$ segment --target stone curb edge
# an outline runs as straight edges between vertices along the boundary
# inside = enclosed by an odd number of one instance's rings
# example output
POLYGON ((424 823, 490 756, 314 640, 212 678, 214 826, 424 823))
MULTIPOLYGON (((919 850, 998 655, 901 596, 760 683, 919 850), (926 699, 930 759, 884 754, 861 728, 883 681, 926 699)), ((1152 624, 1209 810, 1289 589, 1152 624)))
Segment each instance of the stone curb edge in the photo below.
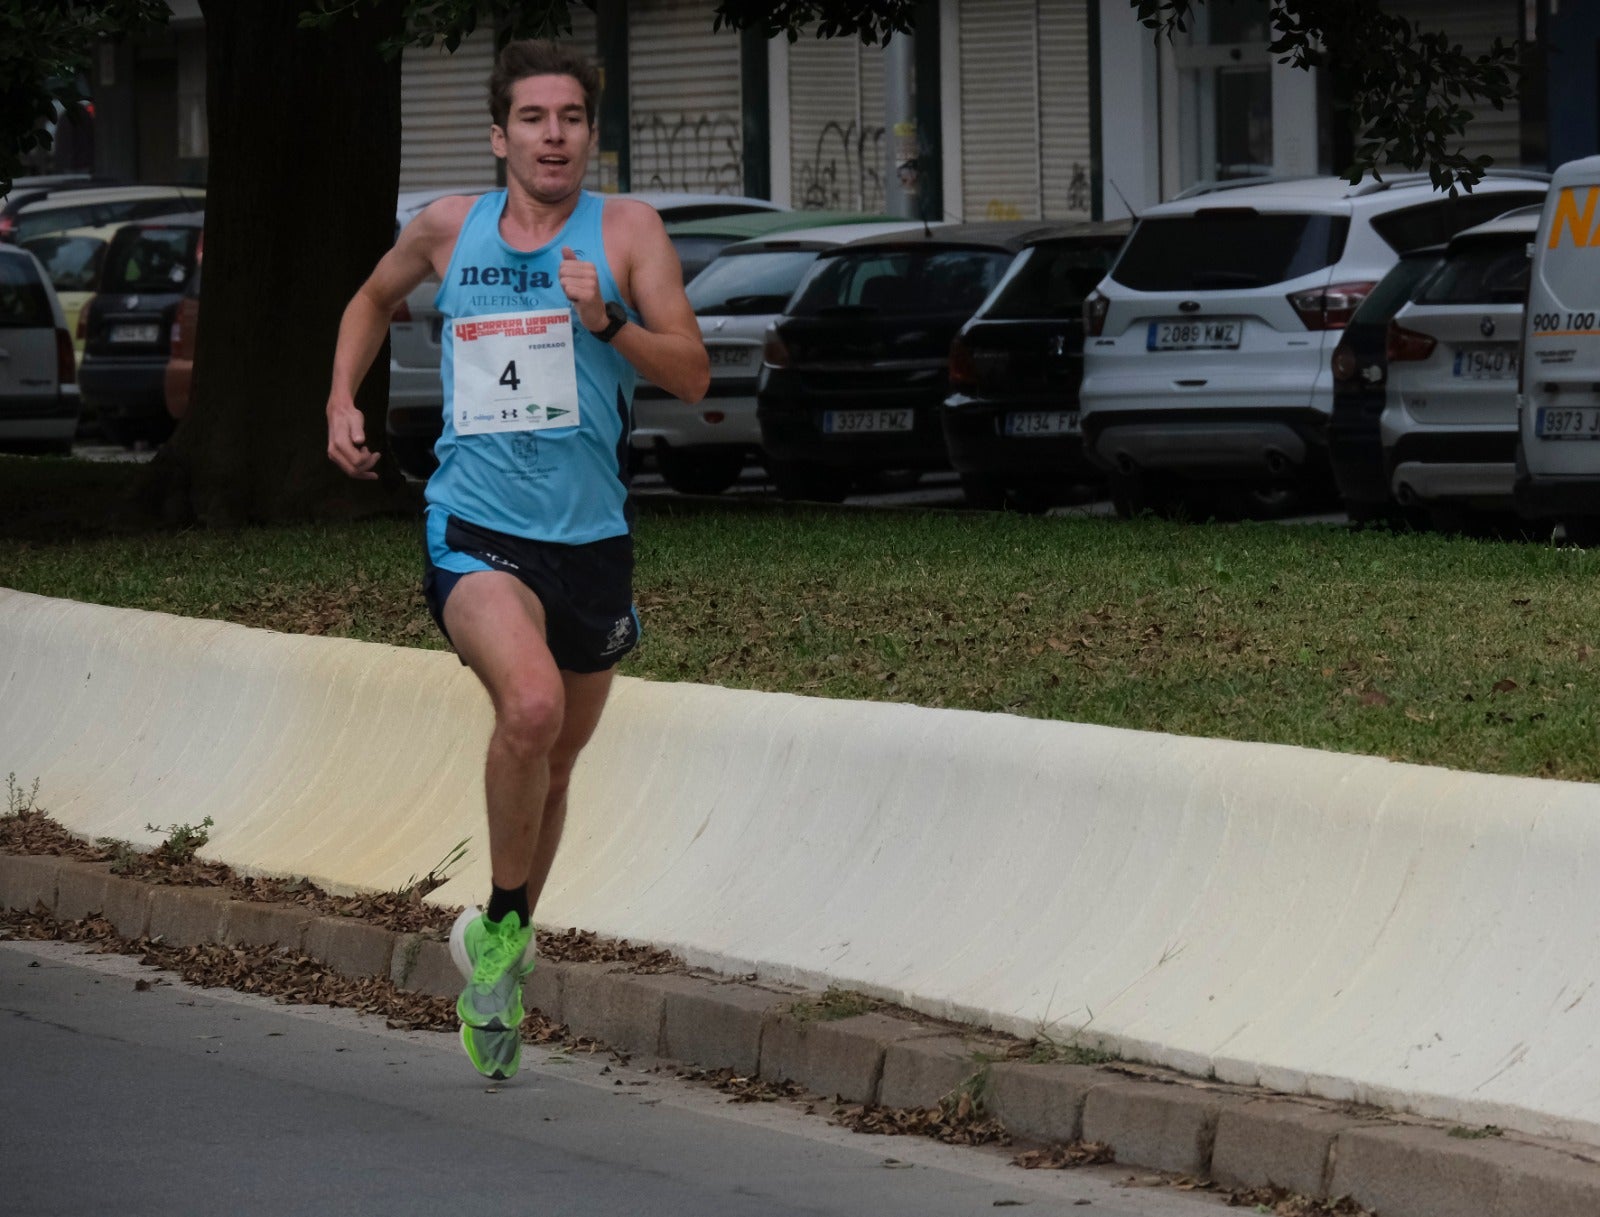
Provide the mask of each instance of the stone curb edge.
MULTIPOLYGON (((573 1031, 623 1050, 775 1082, 789 1080, 819 1094, 888 1107, 930 1107, 965 1086, 1016 1136, 1040 1142, 1097 1141, 1112 1145, 1119 1164, 1212 1179, 1232 1189, 1273 1185, 1320 1200, 1347 1195, 1384 1217, 1590 1217, 1600 1212, 1600 1148, 1512 1135, 1464 1137, 1444 1124, 1197 1080, 1150 1069, 984 1060, 1004 1047, 981 1033, 872 1013, 830 1021, 797 1019, 790 1009, 803 995, 703 974, 634 974, 623 964, 542 962, 530 980, 526 1003, 573 1031)), ((272 945, 301 950, 346 977, 386 976, 402 991, 453 998, 462 985, 446 943, 297 907, 236 900, 212 889, 155 885, 114 875, 107 865, 44 855, 0 855, 0 909, 45 907, 63 921, 101 914, 125 937, 158 936, 171 945, 272 945)))

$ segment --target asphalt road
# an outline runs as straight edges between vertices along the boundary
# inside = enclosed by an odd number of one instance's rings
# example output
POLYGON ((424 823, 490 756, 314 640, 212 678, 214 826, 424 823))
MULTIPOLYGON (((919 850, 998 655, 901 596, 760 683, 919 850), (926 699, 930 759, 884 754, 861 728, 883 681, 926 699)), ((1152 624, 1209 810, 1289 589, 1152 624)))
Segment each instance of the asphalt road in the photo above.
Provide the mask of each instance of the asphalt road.
POLYGON ((0 1094, 5 1132, 0 1141, 0 1213, 39 1217, 338 1214, 351 1217, 449 1213, 693 1217, 816 1215, 940 1217, 1014 1207, 1028 1213, 1120 1217, 1217 1217, 1224 1209, 1212 1198, 1179 1192, 1113 1166, 1072 1172, 1021 1171, 1000 1151, 951 1148, 919 1139, 854 1135, 788 1104, 731 1104, 715 1090, 605 1059, 529 1047, 518 1079, 495 1087, 474 1074, 450 1034, 389 1031, 380 1020, 317 1007, 291 1007, 229 991, 196 989, 123 956, 97 956, 66 944, 0 942, 0 1094))

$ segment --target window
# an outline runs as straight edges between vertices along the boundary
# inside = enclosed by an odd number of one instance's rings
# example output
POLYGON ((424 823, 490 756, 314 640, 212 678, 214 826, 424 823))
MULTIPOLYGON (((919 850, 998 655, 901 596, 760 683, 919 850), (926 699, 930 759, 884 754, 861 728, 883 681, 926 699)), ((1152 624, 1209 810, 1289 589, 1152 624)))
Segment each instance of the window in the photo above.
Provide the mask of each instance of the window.
POLYGON ((103 272, 102 290, 109 292, 180 292, 187 282, 201 229, 194 227, 131 227, 120 230, 113 239, 103 272))
POLYGON ((1042 242, 1022 254, 996 299, 985 312, 987 318, 1005 320, 1031 318, 1078 317, 1084 299, 1102 279, 1114 260, 1121 241, 1101 242, 1042 242))
POLYGON ((1435 244, 1442 244, 1458 232, 1523 206, 1543 203, 1546 191, 1542 188, 1525 191, 1506 191, 1439 199, 1372 218, 1371 225, 1381 238, 1398 252, 1435 244))
POLYGON ((1349 218, 1314 214, 1260 214, 1249 208, 1227 209, 1204 209, 1191 216, 1150 218, 1140 222, 1111 273, 1116 282, 1139 291, 1203 291, 1262 287, 1295 279, 1333 265, 1342 253, 1349 226, 1349 218))
POLYGON ((819 315, 850 309, 884 315, 963 313, 970 315, 990 292, 1015 256, 1004 250, 945 248, 939 249, 861 251, 820 260, 817 271, 803 284, 790 310, 793 316, 819 315))
POLYGON ((54 328, 54 318, 45 287, 27 259, 20 257, 6 256, 0 258, 0 328, 43 327, 54 328))
POLYGON ((91 291, 95 289, 107 242, 100 238, 84 236, 44 236, 28 241, 25 247, 38 258, 57 291, 91 291))
POLYGON ((748 315, 780 312, 817 257, 816 250, 784 250, 744 253, 722 256, 710 264, 688 287, 687 294, 691 307, 697 314, 748 315))
POLYGON ((1352 324, 1382 324, 1392 319, 1398 310, 1412 299, 1416 289, 1443 261, 1442 252, 1421 256, 1406 256, 1389 271, 1362 303, 1352 318, 1352 324))
POLYGON ((1521 303, 1526 297, 1530 275, 1530 262, 1527 251, 1531 234, 1514 234, 1472 239, 1451 250, 1439 272, 1417 293, 1416 302, 1430 304, 1474 304, 1521 303))

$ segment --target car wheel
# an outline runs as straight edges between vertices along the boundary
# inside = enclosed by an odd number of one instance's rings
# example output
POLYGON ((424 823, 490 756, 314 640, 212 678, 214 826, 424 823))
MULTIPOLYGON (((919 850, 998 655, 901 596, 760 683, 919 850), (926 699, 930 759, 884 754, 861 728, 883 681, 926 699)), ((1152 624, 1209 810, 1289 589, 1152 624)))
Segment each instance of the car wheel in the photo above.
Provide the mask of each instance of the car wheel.
POLYGON ((1006 486, 998 479, 989 475, 962 473, 959 478, 964 498, 968 506, 980 510, 998 511, 1004 509, 1007 504, 1006 486))
POLYGON ((402 473, 411 478, 426 481, 438 466, 431 441, 390 433, 387 438, 389 450, 402 473))
POLYGON ((719 449, 697 452, 667 447, 657 450, 657 463, 662 476, 670 488, 682 494, 713 495, 722 493, 737 482, 745 464, 743 452, 719 449))
POLYGON ((768 461, 768 468, 778 496, 783 499, 832 503, 842 502, 850 488, 850 475, 844 471, 809 462, 768 461))
POLYGON ((1562 522, 1566 540, 1570 544, 1586 548, 1600 546, 1600 517, 1565 518, 1562 522))

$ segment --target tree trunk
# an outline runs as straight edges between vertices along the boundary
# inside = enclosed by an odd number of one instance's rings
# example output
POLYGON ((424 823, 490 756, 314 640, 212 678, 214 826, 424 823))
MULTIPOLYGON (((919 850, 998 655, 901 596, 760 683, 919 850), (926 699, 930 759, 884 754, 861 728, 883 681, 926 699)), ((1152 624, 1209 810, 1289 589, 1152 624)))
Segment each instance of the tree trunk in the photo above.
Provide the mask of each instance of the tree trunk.
MULTIPOLYGON (((327 460, 324 413, 338 324, 346 303, 393 241, 400 155, 400 60, 382 58, 377 46, 400 30, 401 0, 361 6, 326 29, 304 30, 298 24, 305 0, 201 0, 206 23, 210 162, 204 254, 203 301, 192 410, 152 465, 152 496, 167 519, 219 525, 339 516, 379 511, 406 500, 404 483, 392 461, 380 461, 381 482, 356 482, 346 478, 327 460)), ((386 346, 358 396, 370 447, 382 444, 389 375, 386 346)))

